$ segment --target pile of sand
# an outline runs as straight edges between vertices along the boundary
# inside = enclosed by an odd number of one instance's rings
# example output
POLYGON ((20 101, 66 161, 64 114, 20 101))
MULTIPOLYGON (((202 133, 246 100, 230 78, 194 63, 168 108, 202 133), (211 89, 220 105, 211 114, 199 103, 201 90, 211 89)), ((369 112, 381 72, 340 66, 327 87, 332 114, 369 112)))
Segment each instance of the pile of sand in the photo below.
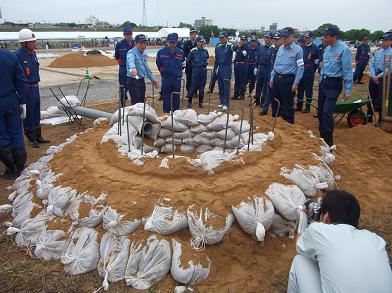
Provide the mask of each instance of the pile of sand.
POLYGON ((117 61, 106 56, 102 55, 90 55, 84 56, 84 52, 73 52, 66 55, 57 58, 47 66, 53 68, 74 68, 95 67, 112 66, 117 65, 117 61))

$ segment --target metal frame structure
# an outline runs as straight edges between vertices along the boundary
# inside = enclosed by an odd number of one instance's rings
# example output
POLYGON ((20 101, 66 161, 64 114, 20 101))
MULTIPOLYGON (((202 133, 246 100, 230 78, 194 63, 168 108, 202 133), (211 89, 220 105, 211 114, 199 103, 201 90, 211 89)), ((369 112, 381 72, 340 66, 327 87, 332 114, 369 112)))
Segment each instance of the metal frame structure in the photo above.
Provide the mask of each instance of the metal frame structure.
POLYGON ((390 131, 392 131, 392 116, 389 112, 392 107, 391 88, 391 83, 392 59, 392 55, 385 55, 384 58, 384 65, 383 69, 384 75, 383 74, 382 96, 382 110, 381 108, 382 114, 382 123, 381 127, 385 130, 390 131))

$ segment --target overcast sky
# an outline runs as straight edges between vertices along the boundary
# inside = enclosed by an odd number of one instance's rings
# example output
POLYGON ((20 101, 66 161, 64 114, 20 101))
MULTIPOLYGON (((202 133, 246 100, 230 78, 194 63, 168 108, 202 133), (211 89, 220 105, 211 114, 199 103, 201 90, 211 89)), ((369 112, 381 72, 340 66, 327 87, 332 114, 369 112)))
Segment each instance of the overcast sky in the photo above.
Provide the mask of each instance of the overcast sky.
MULTIPOLYGON (((315 29, 321 24, 328 22, 336 23, 343 31, 352 28, 367 28, 372 31, 380 29, 387 30, 392 28, 391 6, 392 0, 314 0, 310 1, 304 0, 206 0, 146 0, 147 12, 147 24, 152 25, 177 26, 180 21, 193 24, 194 20, 203 16, 213 19, 215 25, 233 28, 255 28, 268 27, 273 22, 278 22, 278 29, 287 26, 292 26, 301 30, 308 29, 315 29)), ((33 1, 19 0, 0 0, 0 4, 3 20, 14 21, 77 22, 84 23, 87 16, 92 15, 115 24, 119 24, 129 20, 138 24, 142 22, 143 8, 143 0, 37 0, 33 1)))

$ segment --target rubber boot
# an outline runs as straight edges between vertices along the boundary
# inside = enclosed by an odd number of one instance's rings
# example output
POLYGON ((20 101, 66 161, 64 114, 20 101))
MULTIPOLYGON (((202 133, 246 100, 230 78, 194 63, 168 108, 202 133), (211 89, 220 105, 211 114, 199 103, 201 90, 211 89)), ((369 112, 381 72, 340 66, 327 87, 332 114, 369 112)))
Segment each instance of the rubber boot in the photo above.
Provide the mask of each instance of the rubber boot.
POLYGON ((25 131, 25 134, 29 141, 31 147, 35 148, 39 148, 40 147, 38 142, 37 139, 37 130, 33 131, 25 131))
POLYGON ((295 111, 298 112, 302 111, 303 107, 303 102, 298 101, 296 107, 295 111))
POLYGON ((234 100, 238 100, 239 94, 238 93, 234 93, 233 97, 230 99, 234 100))
POLYGON ((19 177, 26 166, 26 162, 27 156, 26 150, 25 148, 22 148, 18 149, 14 149, 13 152, 16 169, 17 178, 18 177, 19 177))
POLYGON ((304 110, 303 109, 302 113, 309 113, 310 111, 310 104, 307 103, 304 110))
POLYGON ((320 138, 324 139, 325 143, 326 141, 325 132, 320 132, 320 138))
POLYGON ((325 133, 325 137, 324 139, 326 143, 327 143, 329 147, 332 147, 333 145, 333 132, 327 132, 325 133))
POLYGON ((199 94, 199 108, 204 108, 203 102, 204 98, 204 96, 199 94))
POLYGON ((187 108, 190 109, 192 108, 192 103, 193 97, 192 97, 188 95, 187 97, 188 101, 187 108))
POLYGON ((240 95, 238 99, 240 100, 244 100, 245 98, 245 94, 244 93, 240 93, 240 95))
POLYGON ((14 157, 14 155, 11 148, 2 148, 4 149, 0 149, 0 159, 4 164, 6 168, 5 172, 4 172, 0 175, 0 179, 15 179, 17 174, 15 162, 14 157))
POLYGON ((42 144, 42 143, 46 144, 44 143, 50 143, 50 141, 42 137, 42 131, 40 126, 37 130, 37 142, 42 144))

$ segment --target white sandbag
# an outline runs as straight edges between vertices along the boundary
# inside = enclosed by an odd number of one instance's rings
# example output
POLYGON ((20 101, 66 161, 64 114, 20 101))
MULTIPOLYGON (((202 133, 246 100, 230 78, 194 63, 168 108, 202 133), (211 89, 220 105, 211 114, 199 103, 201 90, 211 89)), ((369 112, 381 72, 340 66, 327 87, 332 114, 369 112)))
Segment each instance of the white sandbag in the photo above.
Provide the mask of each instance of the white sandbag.
POLYGON ((97 240, 98 235, 97 231, 90 228, 83 227, 79 229, 74 232, 72 238, 69 242, 67 247, 65 251, 61 257, 61 261, 64 265, 65 272, 72 275, 76 275, 85 273, 89 272, 93 270, 97 267, 97 263, 99 259, 99 248, 97 240))
POLYGON ((196 148, 196 152, 201 154, 205 152, 211 151, 214 147, 210 145, 200 145, 196 148))
POLYGON ((197 134, 202 133, 209 130, 207 126, 203 124, 199 124, 199 125, 191 127, 191 132, 197 134))
POLYGON ((164 138, 172 135, 172 131, 166 128, 161 128, 159 135, 159 137, 160 137, 164 138))
MULTIPOLYGON (((210 144, 214 146, 221 147, 223 148, 225 143, 224 139, 216 138, 210 140, 210 144)), ((230 143, 228 142, 228 140, 226 144, 230 143)))
POLYGON ((187 109, 183 110, 178 110, 174 111, 174 119, 179 122, 191 127, 196 125, 199 124, 198 121, 198 116, 195 110, 191 109, 187 109))
POLYGON ((192 138, 194 136, 190 131, 190 129, 187 129, 187 130, 180 132, 176 132, 174 133, 174 137, 175 139, 179 139, 192 138))
POLYGON ((256 237, 258 241, 264 241, 266 231, 268 231, 272 224, 274 213, 274 209, 273 205, 271 201, 265 198, 258 197, 254 197, 253 200, 246 202, 241 202, 239 206, 235 207, 232 207, 232 211, 240 226, 245 232, 256 237))
POLYGON ((108 207, 103 216, 103 227, 110 232, 111 232, 118 236, 124 236, 129 235, 129 234, 134 232, 139 226, 141 224, 141 220, 136 219, 132 221, 126 220, 121 220, 127 215, 125 214, 118 214, 115 210, 110 207, 108 207))
POLYGON ((195 151, 195 147, 192 145, 186 144, 182 144, 181 147, 181 152, 186 153, 191 153, 195 151))
POLYGON ((202 133, 201 132, 201 136, 209 139, 213 139, 216 138, 216 134, 218 134, 214 131, 207 131, 202 133))
POLYGON ((165 144, 165 140, 161 138, 158 138, 154 143, 154 147, 160 147, 164 145, 165 144))
POLYGON ((50 191, 48 195, 47 206, 47 211, 49 214, 53 214, 59 217, 64 217, 70 214, 73 209, 78 203, 76 196, 77 196, 77 192, 70 188, 55 187, 50 191))
POLYGON ((318 176, 315 172, 311 170, 307 170, 301 166, 296 164, 292 171, 284 167, 281 168, 280 175, 289 180, 294 184, 298 186, 306 196, 312 197, 316 195, 318 190, 317 185, 320 181, 318 176))
POLYGON ((20 228, 22 224, 25 220, 30 219, 30 217, 32 210, 38 206, 31 201, 29 202, 27 202, 23 205, 18 208, 18 212, 17 212, 14 210, 12 214, 13 217, 12 222, 12 226, 18 228, 20 228))
POLYGON ((60 175, 61 174, 56 175, 51 171, 53 170, 48 169, 41 173, 39 178, 41 178, 35 182, 37 186, 36 194, 40 199, 47 200, 48 198, 49 193, 54 187, 54 183, 56 180, 60 175))
POLYGON ((243 120, 242 127, 241 129, 241 121, 238 121, 229 123, 229 126, 236 134, 245 133, 249 132, 250 128, 250 124, 245 120, 243 120))
POLYGON ((67 241, 65 240, 58 240, 64 237, 65 233, 61 230, 51 230, 47 231, 45 228, 41 233, 35 245, 36 245, 34 253, 37 258, 42 259, 46 261, 55 260, 60 260, 61 256, 65 250, 67 241))
POLYGON ((175 120, 173 121, 173 125, 172 127, 172 122, 171 117, 169 117, 161 123, 161 126, 164 128, 178 132, 184 131, 188 129, 188 126, 175 120))
POLYGON ((172 239, 173 255, 171 267, 171 275, 173 279, 180 283, 185 285, 187 287, 195 286, 208 277, 210 270, 210 260, 207 256, 208 266, 207 268, 203 267, 201 263, 195 263, 195 265, 191 259, 187 264, 181 263, 180 258, 182 253, 182 249, 181 244, 174 239, 172 239))
POLYGON ((318 175, 320 183, 327 183, 328 187, 327 190, 330 191, 334 189, 335 187, 335 179, 337 179, 340 177, 335 177, 332 170, 329 167, 325 162, 323 162, 324 166, 310 166, 310 168, 309 169, 316 173, 318 175))
POLYGON ((72 221, 73 228, 80 227, 85 227, 94 228, 101 224, 103 220, 103 215, 105 211, 105 209, 100 209, 100 210, 92 206, 87 217, 84 217, 80 219, 79 212, 79 206, 78 204, 70 214, 70 217, 72 221))
MULTIPOLYGON (((146 121, 153 123, 160 123, 160 121, 154 108, 148 104, 146 104, 145 107, 145 115, 146 121)), ((143 117, 143 113, 144 103, 138 103, 126 108, 128 115, 132 116, 136 116, 143 117)))
MULTIPOLYGON (((211 130, 218 131, 219 131, 226 128, 227 118, 227 114, 222 114, 224 115, 219 116, 206 126, 211 130)), ((233 116, 231 115, 229 115, 229 123, 233 121, 233 116)))
POLYGON ((183 139, 183 144, 192 145, 196 145, 194 146, 198 145, 194 142, 193 135, 192 137, 183 139))
POLYGON ((109 282, 117 282, 125 278, 125 269, 128 261, 130 240, 125 237, 116 237, 113 233, 108 232, 102 237, 100 245, 100 259, 98 263, 97 268, 99 275, 104 278, 102 285, 103 288, 106 292, 109 288, 109 282))
POLYGON ((234 217, 231 213, 225 218, 216 214, 212 212, 207 208, 203 209, 202 208, 198 209, 193 205, 188 208, 187 212, 189 229, 192 236, 191 245, 195 250, 204 250, 205 245, 212 245, 218 243, 222 241, 224 236, 229 230, 234 221, 234 217), (225 225, 221 227, 214 227, 209 224, 209 219, 214 218, 225 219, 225 225))
POLYGON ((178 145, 182 144, 182 139, 176 139, 175 137, 173 141, 172 137, 168 137, 170 138, 166 138, 165 143, 167 144, 171 144, 175 143, 173 144, 178 145))
POLYGON ((206 125, 210 124, 213 120, 217 118, 219 116, 214 112, 210 112, 210 113, 206 115, 207 114, 202 114, 198 115, 198 122, 202 124, 206 125))
MULTIPOLYGON (((226 138, 228 142, 229 141, 234 137, 236 136, 236 132, 233 129, 229 128, 227 130, 227 134, 226 138)), ((225 139, 226 129, 223 129, 218 132, 217 131, 216 137, 220 139, 225 139)))
POLYGON ((207 138, 202 136, 202 134, 196 134, 193 139, 194 142, 199 145, 209 145, 211 140, 207 138))
POLYGON ((159 123, 152 123, 152 128, 150 133, 145 135, 145 136, 154 140, 156 140, 158 137, 160 133, 161 128, 161 124, 159 123))
POLYGON ((173 234, 187 227, 188 223, 186 215, 179 212, 171 207, 164 207, 159 205, 155 205, 153 211, 147 220, 144 225, 144 230, 157 233, 161 235, 168 235, 173 234))
POLYGON ((231 161, 233 157, 230 153, 226 152, 224 153, 220 151, 212 150, 210 151, 206 151, 202 153, 199 157, 201 164, 202 168, 206 171, 208 171, 212 170, 216 168, 224 162, 227 161, 231 161))
POLYGON ((127 285, 139 290, 145 290, 163 278, 169 273, 171 265, 171 251, 169 243, 165 240, 158 240, 155 236, 151 236, 144 247, 139 241, 131 243, 130 254, 125 273, 125 279, 127 285))
POLYGON ((5 205, 0 205, 0 215, 4 214, 11 213, 13 209, 13 206, 10 204, 3 204, 5 205))
MULTIPOLYGON (((161 152, 164 153, 169 154, 167 153, 172 153, 173 151, 173 145, 171 144, 166 144, 161 148, 161 152)), ((174 145, 174 152, 176 151, 177 147, 178 146, 174 145)))
POLYGON ((58 102, 58 108, 59 110, 63 110, 64 105, 66 107, 80 106, 81 105, 81 101, 79 100, 77 96, 71 95, 67 96, 66 96, 60 99, 60 102, 58 102))
POLYGON ((284 237, 288 236, 290 238, 294 238, 294 232, 296 228, 297 224, 295 221, 290 221, 286 219, 279 215, 279 214, 275 213, 273 218, 273 222, 272 226, 270 230, 271 234, 276 237, 284 237))

